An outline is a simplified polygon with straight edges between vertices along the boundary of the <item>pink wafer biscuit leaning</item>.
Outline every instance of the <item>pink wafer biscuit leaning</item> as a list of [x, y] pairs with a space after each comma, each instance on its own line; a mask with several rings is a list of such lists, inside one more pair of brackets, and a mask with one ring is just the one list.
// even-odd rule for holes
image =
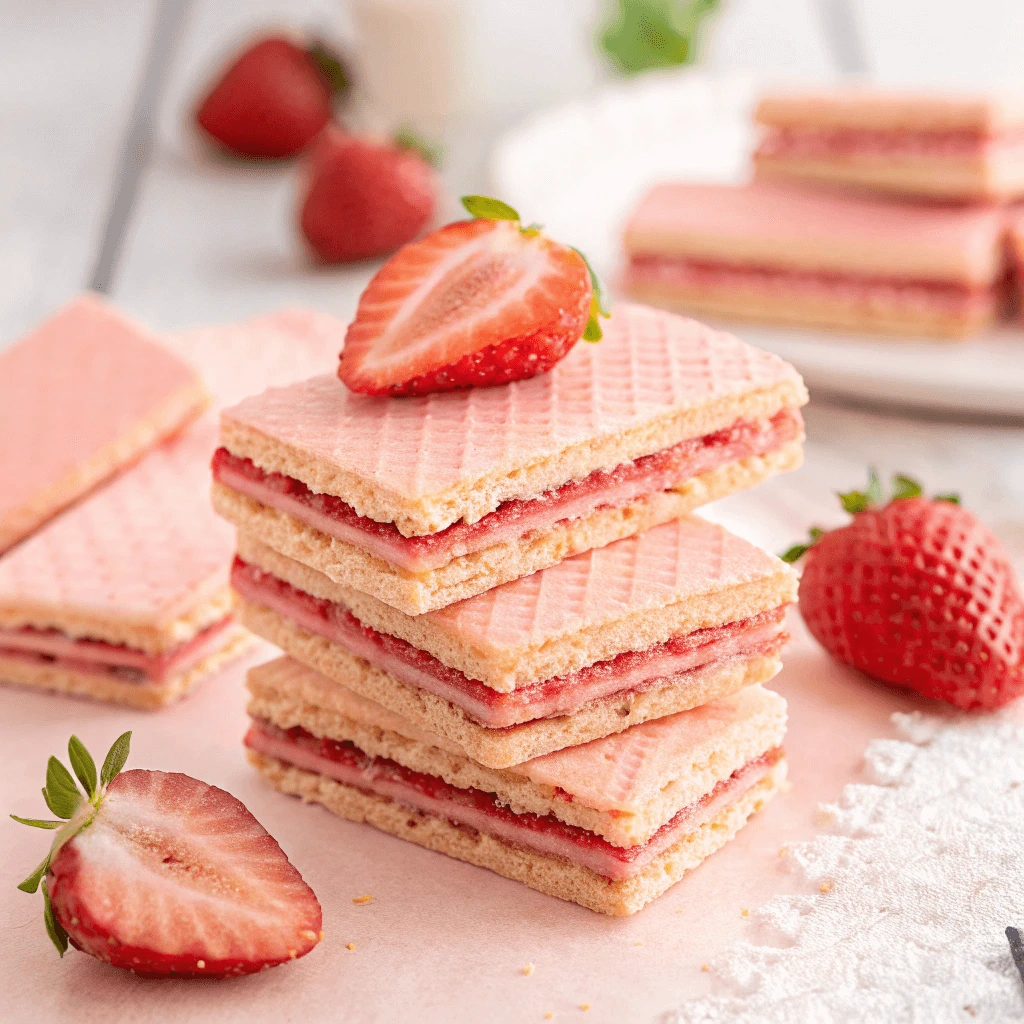
[[22, 340], [0, 354], [0, 553], [23, 538], [52, 516], [201, 413], [210, 400], [196, 371], [161, 345], [155, 335], [130, 320], [96, 295], [85, 294], [69, 303]]

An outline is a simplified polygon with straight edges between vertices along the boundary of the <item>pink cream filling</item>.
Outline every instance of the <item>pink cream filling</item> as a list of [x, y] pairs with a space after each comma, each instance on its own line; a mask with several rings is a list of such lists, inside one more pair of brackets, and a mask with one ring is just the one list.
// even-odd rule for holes
[[789, 295], [863, 304], [937, 309], [953, 315], [986, 314], [998, 302], [1001, 293], [999, 286], [977, 286], [964, 283], [892, 278], [877, 276], [739, 265], [677, 257], [638, 254], [631, 257], [627, 273], [629, 281], [638, 284], [651, 284], [678, 288], [719, 289], [741, 291], [756, 290], [775, 295], [782, 289]]
[[699, 630], [642, 651], [625, 652], [612, 659], [594, 664], [569, 674], [521, 686], [508, 693], [492, 689], [401, 639], [377, 631], [359, 621], [344, 605], [309, 595], [277, 577], [236, 557], [230, 583], [245, 600], [271, 609], [306, 630], [338, 644], [407, 685], [430, 692], [463, 709], [478, 725], [493, 729], [508, 728], [529, 721], [572, 713], [587, 703], [619, 694], [647, 689], [662, 681], [715, 663], [778, 651], [787, 639], [783, 626], [784, 606], [741, 621]]
[[14, 630], [0, 629], [0, 656], [17, 658], [42, 665], [49, 664], [63, 669], [139, 683], [160, 684], [175, 675], [185, 672], [220, 648], [233, 618], [227, 615], [189, 640], [162, 654], [152, 654], [127, 646], [73, 637], [54, 629], [41, 630], [29, 627]]
[[452, 786], [439, 777], [416, 772], [388, 759], [370, 757], [352, 743], [315, 737], [299, 727], [284, 731], [269, 723], [255, 719], [245, 738], [245, 745], [252, 750], [425, 813], [432, 814], [515, 845], [576, 863], [612, 881], [621, 881], [640, 873], [661, 853], [720, 813], [764, 778], [783, 755], [778, 748], [761, 755], [718, 784], [700, 800], [678, 812], [645, 843], [628, 848], [616, 847], [595, 833], [563, 822], [551, 814], [517, 813], [499, 803], [495, 794]]
[[764, 421], [738, 421], [729, 428], [698, 438], [689, 439], [665, 450], [625, 463], [609, 471], [600, 470], [533, 499], [512, 499], [471, 525], [460, 521], [434, 534], [405, 538], [393, 523], [381, 523], [360, 515], [339, 497], [314, 493], [302, 482], [282, 474], [264, 472], [250, 460], [237, 457], [222, 447], [215, 453], [212, 466], [215, 480], [261, 503], [287, 513], [330, 536], [359, 547], [397, 567], [416, 573], [441, 568], [456, 558], [533, 533], [549, 530], [560, 522], [583, 517], [602, 507], [620, 507], [649, 494], [670, 489], [727, 463], [770, 452], [801, 436], [804, 423], [798, 410], [787, 409]]
[[1024, 132], [1019, 131], [994, 134], [965, 130], [927, 131], [851, 129], [821, 129], [779, 127], [767, 129], [757, 149], [757, 156], [808, 158], [847, 158], [863, 156], [954, 158], [984, 157], [997, 148], [1018, 148], [1024, 146]]

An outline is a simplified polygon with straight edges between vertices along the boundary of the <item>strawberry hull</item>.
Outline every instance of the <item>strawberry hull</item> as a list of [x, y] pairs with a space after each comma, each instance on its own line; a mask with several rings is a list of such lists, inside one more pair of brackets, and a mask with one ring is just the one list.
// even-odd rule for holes
[[784, 606], [739, 622], [699, 630], [642, 651], [629, 651], [566, 675], [518, 687], [509, 692], [499, 691], [440, 662], [437, 658], [399, 638], [378, 632], [360, 622], [342, 605], [307, 594], [275, 576], [236, 558], [232, 571], [232, 585], [245, 600], [270, 608], [301, 627], [336, 643], [408, 685], [431, 692], [460, 707], [478, 724], [491, 729], [509, 728], [532, 720], [570, 714], [591, 701], [651, 687], [661, 681], [729, 659], [777, 653], [788, 639], [783, 626]]
[[609, 471], [600, 470], [533, 499], [512, 499], [474, 523], [458, 522], [435, 534], [405, 537], [393, 523], [378, 522], [358, 514], [350, 505], [334, 495], [313, 493], [304, 483], [282, 474], [264, 472], [250, 460], [235, 456], [222, 447], [213, 456], [213, 474], [216, 481], [261, 503], [287, 513], [326, 534], [365, 550], [390, 564], [410, 572], [425, 572], [443, 567], [455, 559], [495, 545], [550, 529], [560, 522], [584, 517], [601, 508], [621, 507], [654, 492], [672, 489], [695, 477], [750, 456], [767, 454], [802, 436], [803, 424], [799, 411], [786, 408], [768, 421], [739, 421], [728, 428], [625, 463]]
[[442, 817], [456, 824], [485, 832], [503, 841], [577, 864], [615, 882], [638, 875], [661, 853], [717, 815], [765, 777], [783, 755], [778, 747], [754, 759], [717, 785], [701, 799], [679, 811], [644, 843], [630, 847], [617, 847], [593, 832], [564, 822], [550, 814], [517, 813], [498, 802], [494, 794], [452, 786], [439, 777], [410, 770], [392, 760], [370, 757], [353, 744], [317, 737], [299, 727], [284, 731], [262, 721], [254, 721], [244, 741], [249, 749], [422, 812]]

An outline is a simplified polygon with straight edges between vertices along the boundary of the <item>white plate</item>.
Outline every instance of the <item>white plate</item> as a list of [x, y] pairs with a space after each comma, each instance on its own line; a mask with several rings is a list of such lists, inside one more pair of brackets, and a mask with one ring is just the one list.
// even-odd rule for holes
[[[553, 235], [579, 246], [612, 284], [621, 266], [621, 228], [632, 205], [652, 182], [669, 179], [739, 181], [746, 178], [752, 139], [750, 112], [756, 89], [749, 80], [708, 76], [692, 71], [648, 76], [607, 89], [588, 100], [545, 111], [500, 139], [492, 155], [491, 175], [495, 194], [519, 209], [525, 220], [543, 222]], [[766, 329], [732, 325], [732, 329], [751, 342], [779, 353], [799, 368], [809, 385], [866, 400], [974, 413], [1024, 416], [1024, 333], [1010, 326], [966, 342], [849, 337], [812, 331]]]

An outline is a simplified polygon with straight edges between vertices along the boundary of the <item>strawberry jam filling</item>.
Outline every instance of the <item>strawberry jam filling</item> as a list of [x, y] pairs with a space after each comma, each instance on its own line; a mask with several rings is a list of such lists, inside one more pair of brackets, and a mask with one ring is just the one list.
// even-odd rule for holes
[[352, 742], [316, 737], [299, 726], [285, 731], [265, 721], [255, 720], [245, 738], [246, 746], [257, 752], [424, 813], [440, 816], [455, 824], [494, 836], [502, 841], [585, 867], [612, 881], [626, 880], [644, 870], [657, 856], [712, 819], [766, 777], [783, 755], [779, 747], [766, 752], [718, 783], [699, 800], [677, 812], [644, 843], [630, 847], [617, 847], [596, 833], [562, 821], [553, 814], [518, 813], [503, 805], [495, 794], [454, 786], [439, 777], [417, 772], [388, 759], [369, 756]]
[[227, 616], [176, 647], [162, 654], [153, 654], [123, 645], [110, 644], [103, 641], [73, 637], [58, 630], [27, 627], [16, 629], [0, 629], [0, 657], [11, 658], [88, 674], [109, 677], [129, 682], [159, 684], [190, 669], [220, 648], [233, 619]]
[[751, 456], [764, 455], [802, 436], [803, 422], [799, 410], [784, 409], [769, 420], [735, 422], [731, 427], [702, 437], [688, 439], [668, 449], [623, 464], [610, 471], [599, 470], [532, 499], [512, 499], [474, 523], [458, 522], [435, 534], [405, 538], [393, 523], [381, 523], [360, 515], [339, 497], [312, 492], [305, 484], [284, 474], [265, 472], [248, 459], [237, 457], [222, 447], [215, 453], [212, 465], [215, 480], [259, 502], [289, 514], [324, 533], [361, 548], [395, 566], [411, 572], [425, 572], [445, 566], [454, 559], [502, 543], [551, 529], [560, 522], [581, 518], [603, 507], [619, 508], [650, 494], [671, 489], [721, 466]]
[[682, 289], [760, 291], [772, 296], [784, 292], [790, 298], [795, 294], [814, 299], [825, 297], [832, 301], [884, 306], [919, 307], [954, 315], [985, 314], [999, 302], [1002, 293], [1000, 284], [986, 286], [950, 281], [921, 280], [825, 271], [814, 271], [747, 265], [656, 255], [637, 254], [631, 257], [627, 273], [630, 283], [642, 285], [658, 285]]
[[779, 652], [787, 638], [783, 628], [784, 606], [747, 619], [692, 632], [641, 651], [631, 651], [565, 675], [517, 687], [512, 692], [500, 692], [440, 662], [437, 658], [401, 639], [377, 631], [359, 621], [344, 605], [310, 595], [277, 577], [236, 557], [232, 569], [231, 584], [245, 600], [271, 609], [303, 629], [336, 643], [407, 685], [430, 692], [458, 706], [479, 725], [494, 729], [506, 728], [537, 719], [569, 714], [589, 703], [647, 689], [670, 677], [676, 685], [685, 685], [685, 673], [729, 660]]
[[778, 127], [767, 129], [757, 149], [757, 156], [795, 158], [913, 157], [934, 158], [981, 158], [994, 149], [1024, 146], [1024, 134], [1020, 130], [995, 134], [980, 131], [964, 130], [923, 131], [888, 129], [850, 129], [846, 128], [818, 129], [790, 127]]

